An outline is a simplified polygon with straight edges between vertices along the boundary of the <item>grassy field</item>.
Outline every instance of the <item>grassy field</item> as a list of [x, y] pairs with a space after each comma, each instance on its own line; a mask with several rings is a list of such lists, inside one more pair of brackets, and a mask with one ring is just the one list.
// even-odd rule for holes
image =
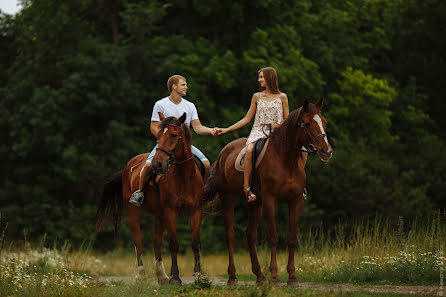
[[[299, 236], [299, 248], [296, 254], [296, 272], [300, 281], [327, 284], [350, 283], [355, 284], [429, 285], [440, 286], [440, 271], [444, 266], [444, 257], [443, 252], [446, 241], [444, 220], [439, 214], [426, 223], [413, 222], [411, 226], [396, 227], [388, 222], [379, 220], [356, 225], [346, 238], [343, 225], [337, 226], [331, 236], [319, 229], [308, 232], [301, 232]], [[88, 249], [73, 251], [67, 246], [56, 249], [48, 249], [41, 245], [34, 246], [28, 243], [19, 248], [8, 245], [1, 239], [0, 259], [0, 296], [232, 296], [295, 296], [297, 292], [299, 296], [403, 296], [399, 294], [368, 293], [363, 291], [347, 292], [328, 290], [324, 291], [263, 286], [259, 287], [246, 287], [240, 286], [233, 288], [222, 286], [197, 284], [180, 287], [160, 287], [154, 284], [154, 267], [152, 254], [144, 255], [147, 280], [142, 282], [121, 283], [106, 283], [97, 281], [98, 277], [105, 276], [131, 277], [135, 275], [135, 255], [129, 251], [116, 251], [112, 253], [100, 254]], [[227, 254], [202, 255], [202, 267], [204, 275], [226, 277], [227, 261]], [[234, 255], [239, 281], [255, 280], [252, 271], [248, 252], [240, 252]], [[193, 258], [191, 254], [179, 255], [180, 277], [193, 276]], [[287, 254], [284, 250], [278, 254], [279, 275], [282, 281], [286, 281], [287, 277], [286, 268]], [[259, 248], [259, 259], [265, 274], [268, 278], [269, 252], [266, 248]], [[164, 258], [166, 271], [170, 271], [170, 259], [167, 254]]]
[[[339, 283], [340, 282], [386, 284], [415, 284], [419, 285], [438, 284], [440, 267], [444, 260], [441, 251], [446, 240], [446, 227], [443, 223], [444, 219], [438, 214], [427, 223], [413, 222], [411, 226], [394, 226], [388, 221], [383, 222], [379, 220], [356, 225], [352, 230], [350, 238], [346, 240], [343, 225], [337, 226], [335, 232], [331, 237], [319, 229], [311, 234], [303, 232], [299, 234], [299, 247], [296, 253], [296, 272], [300, 281]], [[94, 256], [105, 265], [99, 275], [123, 275], [130, 276], [134, 274], [135, 257], [133, 253], [114, 252], [107, 254], [99, 254]], [[202, 255], [203, 271], [208, 275], [226, 275], [228, 259], [226, 254]], [[248, 252], [240, 252], [235, 255], [236, 270], [240, 280], [256, 280], [251, 271], [251, 265]], [[181, 275], [191, 276], [193, 272], [193, 254], [179, 255], [178, 263]], [[288, 277], [286, 270], [288, 253], [284, 251], [279, 253], [277, 258], [281, 280], [285, 281]], [[269, 264], [270, 254], [267, 248], [258, 248], [258, 254], [265, 276], [269, 273]], [[147, 253], [144, 258], [148, 274], [153, 274], [153, 255]], [[164, 255], [164, 262], [167, 272], [170, 268], [170, 255]], [[72, 252], [71, 257], [82, 259], [83, 253], [77, 254]], [[79, 260], [71, 262], [87, 263]]]

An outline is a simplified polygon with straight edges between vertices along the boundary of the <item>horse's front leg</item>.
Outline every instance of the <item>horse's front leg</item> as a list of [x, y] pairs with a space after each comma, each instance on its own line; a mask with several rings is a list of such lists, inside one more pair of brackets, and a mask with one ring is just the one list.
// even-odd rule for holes
[[264, 195], [263, 200], [263, 214], [265, 218], [267, 226], [267, 236], [270, 249], [271, 252], [270, 267], [269, 266], [271, 276], [270, 281], [271, 283], [275, 284], [279, 283], [279, 281], [277, 273], [278, 269], [276, 256], [277, 252], [278, 235], [277, 233], [275, 221], [275, 202], [274, 197]]
[[202, 211], [201, 207], [197, 209], [191, 214], [190, 219], [190, 223], [192, 238], [192, 248], [194, 255], [194, 276], [198, 276], [196, 275], [201, 272], [200, 255], [200, 249], [201, 245], [200, 240], [200, 230], [202, 218]]
[[160, 285], [166, 284], [170, 281], [167, 275], [163, 264], [161, 251], [162, 249], [163, 234], [164, 232], [163, 217], [160, 215], [156, 215], [155, 220], [154, 231], [152, 235], [152, 240], [154, 248], [155, 260], [155, 265], [157, 280]]
[[133, 205], [128, 204], [127, 210], [128, 216], [128, 220], [129, 226], [132, 232], [136, 255], [137, 268], [136, 277], [137, 280], [141, 280], [145, 278], [145, 273], [142, 258], [142, 236], [140, 228], [140, 209]]
[[257, 203], [253, 205], [248, 205], [248, 224], [247, 228], [246, 233], [251, 260], [252, 266], [252, 271], [256, 276], [257, 278], [256, 283], [261, 284], [266, 280], [261, 270], [257, 255], [256, 246], [257, 237], [258, 229], [258, 225], [261, 218], [261, 205]]
[[298, 285], [298, 281], [295, 274], [295, 268], [294, 257], [295, 249], [297, 238], [297, 233], [299, 216], [301, 212], [303, 205], [303, 198], [300, 194], [297, 199], [293, 199], [288, 203], [289, 211], [289, 221], [288, 244], [288, 250], [289, 252], [287, 269], [289, 276], [287, 283], [288, 286], [293, 287]]
[[171, 277], [168, 284], [177, 285], [182, 285], [182, 281], [179, 277], [179, 271], [177, 261], [177, 256], [179, 248], [176, 231], [176, 223], [177, 215], [174, 209], [166, 208], [164, 211], [164, 223], [166, 227], [168, 233], [169, 243], [169, 247], [171, 254], [171, 258], [172, 262], [171, 267]]

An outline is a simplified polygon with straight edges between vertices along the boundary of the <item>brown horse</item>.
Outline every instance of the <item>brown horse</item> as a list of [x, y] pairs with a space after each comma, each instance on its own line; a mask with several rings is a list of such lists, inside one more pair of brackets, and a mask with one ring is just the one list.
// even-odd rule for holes
[[[299, 216], [304, 203], [303, 194], [306, 178], [303, 166], [297, 166], [302, 154], [302, 147], [305, 146], [309, 152], [315, 152], [322, 162], [328, 162], [332, 155], [332, 150], [325, 133], [326, 122], [320, 112], [324, 100], [320, 97], [316, 104], [310, 104], [306, 98], [303, 107], [290, 113], [288, 118], [271, 134], [265, 154], [257, 170], [261, 186], [253, 184], [253, 189], [257, 196], [257, 202], [248, 205], [248, 224], [246, 232], [253, 271], [257, 278], [257, 282], [261, 283], [265, 281], [258, 259], [256, 249], [257, 231], [262, 212], [266, 219], [269, 245], [271, 252], [270, 270], [272, 283], [278, 283], [276, 253], [278, 239], [274, 216], [276, 203], [281, 202], [288, 204], [289, 212], [288, 247], [289, 252], [287, 269], [289, 276], [287, 284], [292, 287], [298, 283], [295, 273], [294, 254]], [[234, 244], [234, 232], [233, 225], [235, 197], [243, 195], [243, 173], [235, 170], [235, 161], [240, 151], [245, 147], [246, 139], [242, 138], [233, 141], [222, 149], [217, 160], [211, 168], [211, 176], [206, 184], [204, 199], [210, 200], [218, 193], [222, 203], [226, 234], [226, 239], [229, 255], [228, 273], [229, 275], [228, 286], [237, 283], [233, 254]]]
[[[183, 123], [186, 117], [185, 113], [179, 118], [170, 117], [166, 118], [160, 113], [161, 122], [158, 137], [158, 147], [152, 162], [153, 171], [162, 176], [159, 180], [159, 199], [153, 187], [149, 186], [144, 189], [145, 198], [141, 208], [155, 216], [155, 223], [152, 237], [154, 248], [157, 278], [159, 283], [181, 284], [177, 262], [177, 255], [179, 247], [176, 232], [176, 222], [178, 215], [185, 214], [189, 216], [192, 235], [192, 248], [195, 260], [194, 273], [200, 272], [200, 229], [202, 217], [202, 202], [204, 183], [200, 173], [194, 161], [191, 149], [191, 134], [189, 128]], [[122, 172], [115, 174], [111, 180], [105, 184], [101, 203], [97, 215], [97, 231], [103, 226], [105, 217], [113, 210], [116, 236], [123, 204], [127, 208], [129, 226], [132, 232], [136, 252], [138, 276], [142, 278], [145, 274], [142, 259], [142, 237], [140, 227], [140, 208], [128, 202], [132, 193], [138, 188], [140, 171], [149, 154], [142, 154], [131, 159], [127, 164]], [[167, 230], [172, 261], [171, 272], [171, 279], [167, 277], [163, 265], [161, 253], [163, 234]]]

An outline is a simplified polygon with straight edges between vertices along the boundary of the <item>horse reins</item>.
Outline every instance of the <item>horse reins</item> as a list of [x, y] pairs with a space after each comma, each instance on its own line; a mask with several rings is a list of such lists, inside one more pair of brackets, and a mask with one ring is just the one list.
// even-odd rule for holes
[[[324, 137], [327, 135], [324, 133], [322, 133], [313, 138], [313, 140], [309, 143], [308, 147], [309, 148], [305, 147], [310, 153], [313, 153], [317, 151], [317, 149], [314, 145], [319, 139]], [[308, 133], [304, 132], [306, 133], [308, 137]], [[305, 130], [307, 128], [304, 127]]]
[[[269, 138], [270, 134], [271, 136], [272, 130], [272, 124], [265, 124], [267, 125], [263, 125], [262, 128], [262, 133], [267, 137], [265, 138]], [[265, 133], [264, 128], [266, 126], [270, 127], [269, 128], [269, 134]]]
[[[308, 145], [308, 147], [304, 145], [305, 149], [304, 151], [301, 147], [299, 147], [296, 146], [294, 147], [302, 152], [313, 153], [317, 151], [317, 148], [313, 145], [321, 138], [326, 137], [326, 135], [325, 133], [321, 133], [312, 139]], [[307, 129], [304, 122], [301, 122], [297, 125], [301, 125], [299, 126], [304, 129], [306, 135], [308, 136]]]
[[[167, 154], [169, 158], [168, 161], [168, 166], [175, 165], [180, 165], [189, 161], [193, 159], [193, 155], [189, 158], [184, 160], [176, 161], [175, 160], [175, 156], [177, 152], [179, 147], [180, 141], [184, 143], [182, 144], [185, 145], [184, 139], [183, 138], [181, 133], [178, 138], [178, 140], [174, 148], [173, 152], [169, 152], [169, 151], [161, 147], [157, 147], [156, 149], [157, 151], [159, 150]], [[174, 124], [170, 124], [166, 126], [172, 126], [177, 128], [181, 130], [182, 133], [183, 131], [183, 130], [181, 126]]]

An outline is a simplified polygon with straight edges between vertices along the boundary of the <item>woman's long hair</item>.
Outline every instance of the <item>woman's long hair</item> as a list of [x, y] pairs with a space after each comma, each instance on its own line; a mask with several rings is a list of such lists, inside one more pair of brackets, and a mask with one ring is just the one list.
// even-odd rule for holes
[[[266, 68], [261, 68], [258, 72], [259, 75], [261, 71], [262, 72], [266, 83], [273, 94], [279, 94], [281, 93], [278, 86], [278, 78], [277, 73], [275, 69], [271, 67], [264, 67]], [[267, 88], [260, 86], [259, 82], [259, 87], [260, 91], [263, 91]]]

